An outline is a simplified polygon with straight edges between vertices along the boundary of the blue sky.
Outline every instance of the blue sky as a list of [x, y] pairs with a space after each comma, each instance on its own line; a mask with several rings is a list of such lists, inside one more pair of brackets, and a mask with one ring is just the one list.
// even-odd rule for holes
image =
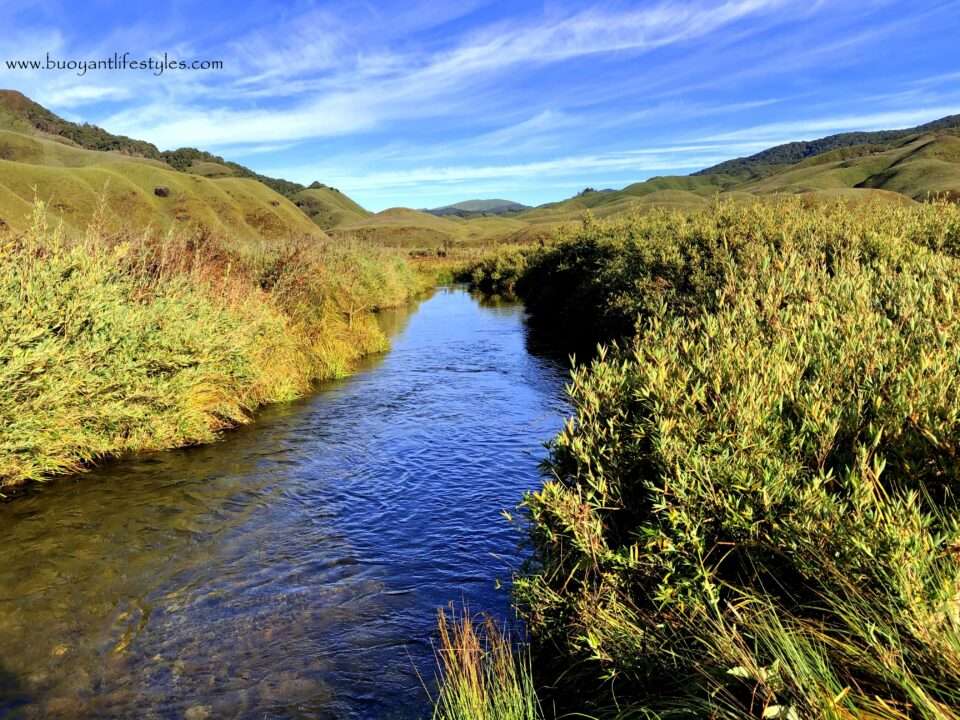
[[563, 199], [586, 187], [620, 187], [654, 175], [682, 174], [782, 142], [850, 130], [904, 127], [960, 112], [960, 1], [862, 2], [843, 0], [668, 0], [652, 2], [329, 2], [153, 1], [13, 2], [0, 3], [0, 59], [94, 60], [129, 51], [132, 58], [222, 59], [223, 70], [167, 72], [92, 70], [82, 77], [71, 71], [14, 71], [0, 65], [0, 86], [18, 89], [67, 118], [96, 123], [111, 131], [149, 140], [163, 148], [196, 145], [266, 173], [308, 183], [316, 179], [338, 187], [374, 211], [393, 206], [430, 207], [476, 197], [503, 197], [531, 204]]

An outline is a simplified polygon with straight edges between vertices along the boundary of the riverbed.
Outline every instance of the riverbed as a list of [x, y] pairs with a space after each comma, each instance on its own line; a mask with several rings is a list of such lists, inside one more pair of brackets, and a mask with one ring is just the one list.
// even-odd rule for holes
[[267, 409], [255, 421], [213, 445], [119, 460], [75, 478], [61, 478], [0, 507], [0, 718], [429, 718], [428, 688], [435, 678], [432, 641], [437, 609], [452, 601], [512, 623], [508, 581], [527, 555], [522, 528], [501, 516], [539, 483], [538, 465], [565, 415], [565, 366], [531, 342], [520, 305], [485, 305], [460, 288], [442, 288], [417, 306], [383, 315], [393, 350], [367, 361], [351, 378], [326, 384], [301, 401]]

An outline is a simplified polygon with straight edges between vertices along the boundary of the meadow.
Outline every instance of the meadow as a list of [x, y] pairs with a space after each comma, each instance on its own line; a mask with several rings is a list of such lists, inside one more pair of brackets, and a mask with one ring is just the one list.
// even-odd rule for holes
[[609, 222], [590, 220], [551, 248], [507, 253], [472, 267], [474, 283], [488, 290], [512, 290], [527, 303], [534, 323], [570, 327], [604, 342], [591, 359], [576, 366], [568, 389], [575, 412], [551, 447], [543, 488], [525, 497], [535, 557], [515, 583], [516, 599], [534, 640], [534, 664], [545, 702], [594, 717], [829, 718], [956, 718], [960, 704], [960, 534], [956, 455], [960, 437], [960, 298], [960, 207], [946, 203], [854, 205], [785, 199], [764, 203], [719, 203], [696, 213], [657, 212]]
[[344, 375], [361, 355], [386, 349], [386, 340], [372, 314], [379, 308], [403, 304], [431, 283], [396, 253], [307, 239], [237, 241], [200, 228], [192, 232], [130, 232], [103, 202], [81, 234], [49, 219], [46, 203], [36, 201], [27, 231], [7, 234], [0, 244], [0, 381], [5, 391], [0, 402], [0, 491], [8, 494], [18, 485], [80, 470], [107, 457], [213, 441], [224, 430], [251, 420], [253, 411], [267, 403], [288, 400], [308, 392], [316, 381]]

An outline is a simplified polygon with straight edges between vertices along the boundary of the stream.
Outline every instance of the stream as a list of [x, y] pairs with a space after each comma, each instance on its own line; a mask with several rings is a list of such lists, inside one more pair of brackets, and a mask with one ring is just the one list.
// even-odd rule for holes
[[271, 407], [217, 444], [117, 460], [82, 476], [58, 479], [0, 507], [0, 718], [258, 718], [428, 718], [435, 665], [432, 643], [437, 610], [451, 602], [513, 623], [508, 581], [528, 554], [522, 529], [501, 516], [540, 482], [538, 465], [565, 415], [565, 366], [530, 341], [520, 305], [487, 306], [457, 287], [442, 288], [416, 306], [381, 315], [392, 341], [391, 352], [367, 360], [353, 377], [320, 386], [315, 394], [295, 403]]

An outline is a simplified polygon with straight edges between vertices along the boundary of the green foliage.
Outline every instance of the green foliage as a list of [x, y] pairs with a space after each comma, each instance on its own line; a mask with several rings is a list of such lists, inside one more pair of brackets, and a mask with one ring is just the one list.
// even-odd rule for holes
[[307, 391], [314, 381], [345, 373], [361, 354], [384, 349], [385, 341], [370, 313], [378, 307], [403, 303], [421, 284], [400, 256], [308, 243], [274, 243], [241, 247], [204, 234], [188, 236], [112, 235], [96, 224], [82, 238], [66, 238], [61, 227], [48, 227], [44, 204], [37, 203], [30, 232], [0, 245], [0, 418], [0, 488], [77, 470], [102, 458], [133, 451], [160, 449], [211, 441], [223, 430], [248, 421], [254, 409], [265, 403], [290, 399]]
[[612, 334], [637, 315], [636, 335], [574, 372], [570, 394], [576, 413], [553, 444], [544, 489], [527, 496], [537, 560], [516, 591], [535, 636], [567, 657], [567, 684], [607, 678], [623, 715], [651, 711], [701, 717], [954, 718], [960, 705], [960, 586], [957, 447], [960, 443], [960, 292], [960, 208], [945, 204], [916, 207], [809, 207], [797, 201], [743, 207], [722, 205], [694, 216], [657, 214], [614, 224], [588, 224], [570, 240], [544, 253], [517, 285], [522, 295], [535, 292], [538, 312], [564, 314], [577, 305]]
[[32, 129], [51, 135], [62, 137], [79, 146], [90, 150], [111, 151], [153, 159], [160, 159], [160, 151], [153, 144], [123, 136], [114, 135], [94, 125], [84, 123], [80, 124], [67, 121], [15, 91], [3, 90], [0, 94], [0, 118], [3, 126], [13, 125], [18, 129]]
[[486, 255], [479, 260], [468, 265], [459, 275], [458, 279], [469, 282], [472, 289], [490, 296], [515, 297], [516, 282], [527, 272], [529, 261], [538, 251], [531, 248], [515, 247], [507, 247]]

